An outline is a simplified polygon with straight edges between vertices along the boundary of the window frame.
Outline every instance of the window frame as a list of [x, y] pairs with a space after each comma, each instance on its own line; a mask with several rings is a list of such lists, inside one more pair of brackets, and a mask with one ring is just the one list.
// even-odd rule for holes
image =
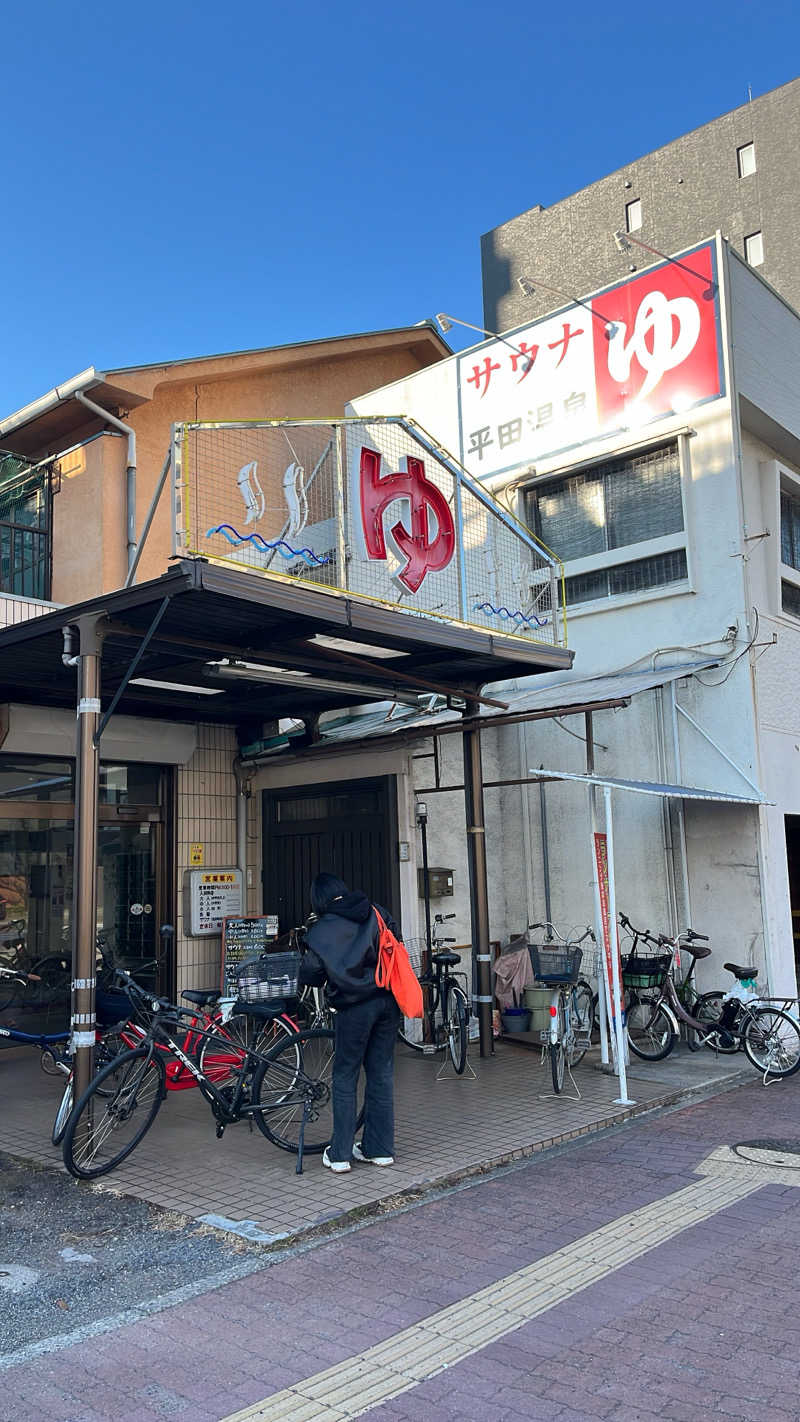
[[[564, 561], [564, 579], [619, 568], [670, 552], [683, 551], [686, 557], [687, 577], [636, 592], [614, 593], [577, 603], [566, 602], [566, 610], [569, 618], [673, 596], [696, 592], [691, 542], [689, 535], [690, 439], [695, 432], [687, 428], [664, 437], [607, 453], [573, 466], [561, 469], [525, 481], [519, 488], [520, 516], [529, 527], [534, 527], [527, 500], [536, 491], [624, 459], [629, 460], [662, 450], [674, 444], [677, 448], [679, 480], [683, 528], [678, 532], [636, 542], [582, 557]], [[559, 551], [556, 545], [553, 550], [558, 557]]]
[[[764, 255], [763, 230], [760, 229], [744, 236], [744, 253], [746, 262], [754, 269], [763, 265], [765, 260]], [[748, 250], [748, 244], [757, 238], [760, 243], [760, 259], [757, 261], [753, 261], [750, 256]]]
[[[43, 503], [43, 523], [39, 526], [19, 523], [12, 519], [0, 517], [0, 540], [2, 530], [8, 530], [11, 586], [4, 587], [0, 575], [0, 597], [47, 603], [51, 600], [52, 584], [52, 548], [53, 496], [56, 489], [54, 468], [52, 464], [43, 467], [40, 474]], [[22, 579], [25, 569], [24, 552], [18, 568], [15, 564], [15, 545], [23, 543], [26, 533], [33, 539], [32, 550], [36, 550], [36, 555], [32, 563], [32, 569], [43, 563], [42, 577], [43, 585], [41, 592], [26, 592], [13, 586], [13, 577], [16, 571]], [[27, 477], [24, 468], [28, 461], [20, 458], [20, 481]], [[0, 469], [4, 458], [19, 458], [0, 450]], [[36, 466], [27, 465], [27, 471], [32, 473]], [[3, 484], [0, 477], [0, 496], [2, 496]]]
[[[740, 180], [746, 177], [751, 176], [757, 172], [757, 165], [754, 140], [751, 140], [746, 143], [737, 146], [736, 151], [738, 176]], [[752, 154], [753, 167], [744, 172], [743, 163], [743, 156], [746, 152]]]
[[800, 592], [800, 569], [783, 562], [783, 530], [782, 503], [784, 495], [800, 506], [800, 477], [780, 463], [776, 461], [777, 525], [776, 596], [776, 605], [780, 616], [791, 618], [794, 625], [800, 620], [800, 616], [785, 607], [783, 599], [783, 584], [785, 583]]
[[[626, 232], [630, 233], [641, 230], [643, 213], [642, 208], [642, 200], [638, 198], [634, 198], [625, 203], [625, 214]], [[638, 216], [638, 222], [632, 225], [630, 220], [632, 213]]]

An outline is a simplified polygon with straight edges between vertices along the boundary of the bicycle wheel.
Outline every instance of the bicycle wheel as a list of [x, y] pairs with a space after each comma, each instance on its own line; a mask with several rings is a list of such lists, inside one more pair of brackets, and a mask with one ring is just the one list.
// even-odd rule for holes
[[11, 977], [0, 976], [0, 1012], [16, 1007], [21, 999], [24, 991], [24, 983], [19, 979]]
[[108, 1063], [94, 1079], [69, 1116], [63, 1143], [63, 1159], [67, 1170], [78, 1179], [95, 1179], [111, 1171], [132, 1152], [152, 1125], [164, 1098], [166, 1073], [161, 1053], [150, 1054], [148, 1047], [140, 1047], [121, 1054]]
[[[96, 1075], [113, 1059], [126, 1049], [126, 1044], [116, 1028], [107, 1030], [98, 1040], [95, 1046], [94, 1062]], [[55, 1117], [51, 1135], [52, 1145], [59, 1146], [63, 1139], [67, 1123], [73, 1104], [73, 1071], [69, 1070], [63, 1094]], [[113, 1089], [113, 1081], [106, 1085], [99, 1085], [98, 1095], [111, 1096]]]
[[761, 1072], [772, 1077], [787, 1077], [800, 1070], [800, 1026], [795, 1019], [781, 1009], [764, 1006], [748, 1009], [742, 1035], [744, 1049], [749, 1061]]
[[[200, 1068], [213, 1084], [219, 1089], [234, 1085], [250, 1050], [264, 1057], [277, 1045], [295, 1037], [295, 1029], [283, 1018], [264, 1019], [244, 1013], [236, 1013], [225, 1023], [211, 1023], [201, 1039], [198, 1059]], [[299, 1049], [295, 1046], [296, 1064], [299, 1069], [300, 1059]]]
[[39, 980], [30, 984], [31, 993], [35, 1001], [47, 1006], [68, 1006], [71, 994], [71, 959], [64, 957], [50, 956], [35, 963], [31, 970], [31, 975]]
[[54, 1121], [51, 1136], [52, 1144], [56, 1146], [60, 1145], [63, 1139], [67, 1123], [72, 1110], [73, 1100], [73, 1075], [70, 1071]]
[[460, 988], [451, 985], [448, 996], [446, 1027], [447, 1045], [456, 1074], [462, 1074], [466, 1065], [468, 1041], [467, 1034], [468, 1015], [465, 995]]
[[[718, 990], [703, 994], [696, 1002], [692, 1010], [692, 1015], [701, 1022], [717, 1023], [723, 1009], [724, 993]], [[725, 1054], [735, 1054], [740, 1048], [742, 1044], [737, 1035], [730, 1031], [710, 1032], [700, 1034], [696, 1034], [702, 1043], [711, 1050]]]
[[[331, 1140], [333, 1128], [331, 1089], [335, 1038], [333, 1032], [325, 1029], [309, 1029], [298, 1033], [294, 1039], [278, 1044], [254, 1073], [251, 1090], [252, 1105], [259, 1107], [253, 1117], [259, 1129], [277, 1147], [293, 1153], [298, 1152], [301, 1126], [304, 1122], [304, 1153], [320, 1154]], [[364, 1121], [363, 1105], [357, 1115], [357, 1129]], [[302, 1066], [297, 1068], [297, 1047], [300, 1052]]]
[[669, 1017], [659, 999], [641, 999], [631, 995], [626, 1012], [626, 1026], [627, 1040], [631, 1050], [643, 1060], [656, 1061], [663, 1059], [673, 1050], [676, 1040], [676, 1035]]
[[572, 1043], [568, 1054], [570, 1067], [578, 1064], [583, 1058], [591, 1043], [595, 1013], [593, 992], [590, 985], [584, 980], [579, 980], [572, 990], [570, 1007], [573, 1031]]

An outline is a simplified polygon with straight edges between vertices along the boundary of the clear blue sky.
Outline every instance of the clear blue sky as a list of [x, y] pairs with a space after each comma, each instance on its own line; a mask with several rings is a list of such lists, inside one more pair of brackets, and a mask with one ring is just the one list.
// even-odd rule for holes
[[[797, 75], [800, 21], [797, 3], [679, 3], [645, 14], [640, 6], [587, 3], [524, 6], [460, 0], [413, 0], [401, 6], [347, 4], [144, 0], [133, 6], [34, 0], [10, 6], [3, 20], [2, 237], [5, 318], [0, 366], [0, 417], [90, 364], [107, 368], [413, 323], [442, 309], [481, 324], [480, 234], [538, 202], [548, 205], [607, 172], [740, 104]], [[476, 339], [454, 330], [454, 346]]]

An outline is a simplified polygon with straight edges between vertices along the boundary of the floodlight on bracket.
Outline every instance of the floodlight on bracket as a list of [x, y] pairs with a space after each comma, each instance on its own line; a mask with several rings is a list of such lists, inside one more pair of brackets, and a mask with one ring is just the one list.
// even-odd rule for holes
[[621, 230], [616, 230], [613, 235], [615, 244], [619, 253], [631, 253], [633, 244], [649, 252], [678, 267], [689, 275], [705, 284], [705, 288], [701, 294], [704, 300], [709, 301], [713, 299], [717, 291], [717, 284], [705, 275], [694, 270], [678, 259], [662, 252], [658, 249]]
[[583, 299], [563, 292], [527, 275], [519, 275], [516, 282], [524, 296], [529, 297], [533, 296], [538, 289], [558, 296], [564, 300], [584, 307], [597, 320], [603, 325], [606, 339], [610, 341], [617, 331], [617, 325]]

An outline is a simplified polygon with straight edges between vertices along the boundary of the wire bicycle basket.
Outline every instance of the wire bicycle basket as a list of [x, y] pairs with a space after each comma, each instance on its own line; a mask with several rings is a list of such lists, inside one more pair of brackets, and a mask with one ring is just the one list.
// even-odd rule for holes
[[625, 988], [656, 989], [662, 986], [669, 972], [672, 960], [672, 953], [650, 954], [632, 953], [622, 960], [622, 980]]
[[534, 977], [539, 982], [546, 984], [574, 984], [578, 979], [583, 952], [580, 947], [571, 948], [567, 946], [554, 947], [532, 943], [528, 945]]
[[240, 966], [237, 976], [237, 988], [239, 997], [245, 1002], [259, 1003], [297, 997], [300, 960], [301, 956], [299, 952], [265, 954], [244, 963]]

